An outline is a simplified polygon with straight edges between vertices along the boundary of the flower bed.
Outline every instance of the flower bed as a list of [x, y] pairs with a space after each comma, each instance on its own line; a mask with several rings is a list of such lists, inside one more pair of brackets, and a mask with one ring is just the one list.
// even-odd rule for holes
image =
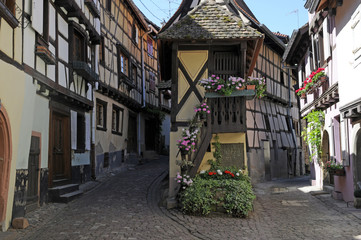
[[253, 201], [255, 198], [250, 181], [243, 178], [236, 178], [232, 179], [227, 177], [210, 179], [204, 178], [199, 175], [192, 181], [192, 184], [186, 187], [179, 194], [179, 199], [182, 211], [187, 214], [196, 215], [206, 215], [217, 211], [224, 212], [235, 217], [246, 217], [253, 208]]

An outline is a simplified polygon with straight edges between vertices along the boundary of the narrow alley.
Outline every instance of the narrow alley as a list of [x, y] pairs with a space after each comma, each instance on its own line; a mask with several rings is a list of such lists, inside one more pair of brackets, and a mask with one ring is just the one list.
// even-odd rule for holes
[[186, 216], [176, 210], [167, 210], [158, 206], [160, 198], [160, 186], [165, 185], [161, 183], [167, 173], [168, 164], [167, 157], [156, 160], [150, 161], [126, 172], [118, 173], [111, 177], [76, 200], [68, 204], [57, 204], [51, 203], [27, 215], [30, 225], [26, 230], [16, 230], [12, 229], [0, 236], [7, 240], [14, 239], [38, 240], [45, 239], [152, 239], [361, 239], [361, 211], [347, 206], [345, 202], [338, 202], [332, 199], [329, 194], [312, 195], [306, 192], [310, 189], [307, 177], [293, 180], [276, 181], [258, 184], [255, 189], [257, 197], [254, 208], [254, 212], [246, 219], [239, 219], [221, 215], [214, 215], [207, 217]]

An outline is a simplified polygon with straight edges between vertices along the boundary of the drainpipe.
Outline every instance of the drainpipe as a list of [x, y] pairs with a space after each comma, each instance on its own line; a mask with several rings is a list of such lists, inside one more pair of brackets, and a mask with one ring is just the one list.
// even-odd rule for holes
[[[297, 138], [294, 130], [293, 121], [291, 121], [292, 115], [291, 117], [290, 111], [292, 107], [291, 100], [291, 84], [290, 69], [297, 69], [298, 67], [297, 65], [293, 66], [284, 66], [284, 64], [282, 64], [282, 68], [286, 68], [287, 69], [288, 79], [288, 100], [287, 115], [289, 123], [289, 126], [291, 126], [292, 136], [293, 141], [294, 145], [294, 154], [295, 158], [293, 159], [297, 159]], [[294, 163], [292, 160], [292, 168], [294, 167]], [[293, 175], [296, 175], [294, 174], [296, 169], [293, 169]]]
[[[149, 29], [148, 31], [143, 33], [143, 35], [141, 35], [141, 59], [142, 77], [142, 108], [143, 110], [146, 106], [145, 95], [146, 88], [145, 90], [145, 73], [144, 54], [144, 47], [143, 38], [145, 34], [149, 34], [153, 31], [149, 24]], [[139, 113], [138, 116], [138, 153], [140, 157], [142, 152], [141, 145], [141, 117], [141, 113]]]

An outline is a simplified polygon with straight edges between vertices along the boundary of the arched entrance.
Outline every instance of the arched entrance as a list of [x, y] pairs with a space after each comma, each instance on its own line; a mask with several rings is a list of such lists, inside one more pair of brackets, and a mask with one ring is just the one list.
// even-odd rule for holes
[[356, 140], [356, 156], [354, 162], [354, 174], [355, 188], [357, 189], [361, 189], [361, 130], [360, 130], [357, 135]]
[[0, 225], [4, 221], [6, 212], [6, 208], [8, 195], [9, 179], [10, 173], [11, 151], [11, 141], [10, 128], [8, 119], [7, 114], [3, 106], [1, 106], [0, 111]]
[[[323, 164], [324, 164], [328, 161], [330, 161], [330, 148], [329, 135], [327, 131], [324, 131], [322, 139], [322, 146], [321, 148], [322, 152], [321, 159]], [[332, 185], [334, 184], [334, 180], [332, 175], [331, 177], [327, 171], [324, 171], [323, 174], [323, 184], [326, 185]]]

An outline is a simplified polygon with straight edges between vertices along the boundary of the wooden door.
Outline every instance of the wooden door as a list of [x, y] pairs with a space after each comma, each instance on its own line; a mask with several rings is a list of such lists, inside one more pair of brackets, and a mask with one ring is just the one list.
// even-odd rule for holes
[[9, 122], [7, 120], [7, 116], [4, 107], [0, 110], [0, 232], [1, 230], [1, 223], [5, 218], [7, 202], [9, 182], [10, 171], [11, 153], [11, 138]]
[[40, 150], [40, 138], [32, 135], [31, 139], [31, 143], [28, 164], [28, 178], [27, 203], [27, 212], [30, 208], [32, 209], [37, 207], [39, 198], [39, 183], [40, 171], [39, 173], [40, 168], [39, 164]]
[[156, 121], [152, 120], [146, 120], [145, 123], [145, 146], [146, 150], [154, 150], [156, 149], [157, 137], [156, 127], [157, 125]]
[[129, 117], [128, 126], [128, 141], [127, 145], [128, 152], [133, 153], [137, 153], [137, 120], [135, 115], [131, 115], [130, 113]]
[[70, 179], [70, 131], [69, 127], [70, 117], [55, 113], [54, 112], [52, 116], [51, 142], [51, 146], [52, 154], [50, 167], [51, 165], [49, 180], [64, 179]]

